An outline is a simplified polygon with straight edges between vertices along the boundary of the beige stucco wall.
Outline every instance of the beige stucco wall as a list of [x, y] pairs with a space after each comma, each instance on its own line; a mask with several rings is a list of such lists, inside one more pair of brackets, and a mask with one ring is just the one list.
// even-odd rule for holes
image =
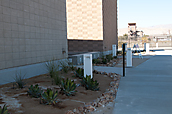
[[67, 23], [68, 39], [72, 39], [87, 40], [103, 40], [103, 29], [102, 12], [102, 0], [67, 0]]
[[115, 44], [116, 44], [118, 48], [118, 35], [117, 30], [118, 32], [117, 27], [117, 0], [102, 0], [103, 4], [103, 45], [104, 50], [112, 50], [112, 45]]
[[[0, 0], [0, 69], [9, 68], [13, 67], [38, 63], [49, 60], [53, 58], [57, 59], [61, 59], [67, 56], [67, 30], [66, 25], [66, 0], [9, 0]], [[62, 49], [66, 50], [66, 54], [62, 54]]]

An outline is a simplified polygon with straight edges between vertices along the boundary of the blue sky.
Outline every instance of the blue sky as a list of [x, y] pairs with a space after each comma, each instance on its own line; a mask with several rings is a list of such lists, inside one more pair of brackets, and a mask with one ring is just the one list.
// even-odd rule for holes
[[127, 28], [128, 22], [135, 22], [137, 23], [137, 27], [148, 27], [157, 25], [168, 24], [172, 24], [172, 0], [118, 0], [118, 27], [121, 28]]

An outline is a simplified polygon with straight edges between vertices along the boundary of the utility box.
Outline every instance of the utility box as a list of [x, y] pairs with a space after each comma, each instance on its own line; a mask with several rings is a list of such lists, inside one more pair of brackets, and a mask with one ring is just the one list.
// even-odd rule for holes
[[81, 54], [77, 54], [79, 55], [73, 55], [72, 57], [72, 61], [73, 65], [82, 65], [83, 63], [83, 55]]
[[89, 76], [90, 74], [92, 79], [93, 78], [92, 69], [92, 54], [84, 54], [83, 58], [84, 62], [84, 76], [85, 78], [87, 74]]

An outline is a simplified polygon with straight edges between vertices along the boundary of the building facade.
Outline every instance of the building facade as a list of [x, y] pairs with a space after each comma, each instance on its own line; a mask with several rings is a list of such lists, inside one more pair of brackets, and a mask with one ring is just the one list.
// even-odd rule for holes
[[57, 59], [61, 59], [66, 57], [67, 53], [67, 34], [66, 29], [67, 31], [66, 24], [66, 0], [53, 0], [49, 1], [45, 0], [1, 0], [0, 3], [0, 69], [4, 69], [27, 65], [39, 63], [52, 59], [52, 58]]
[[69, 53], [74, 52], [86, 52], [99, 51], [103, 51], [112, 50], [112, 44], [114, 44], [118, 45], [117, 24], [117, 0], [67, 0], [67, 24], [68, 44], [68, 49]]
[[27, 78], [30, 77], [42, 74], [47, 73], [45, 66], [45, 62], [53, 59], [57, 60], [66, 59], [68, 55], [67, 36], [66, 10], [66, 0], [0, 0], [0, 85], [6, 83], [5, 80], [10, 82], [15, 78], [15, 73], [20, 71], [25, 74]]

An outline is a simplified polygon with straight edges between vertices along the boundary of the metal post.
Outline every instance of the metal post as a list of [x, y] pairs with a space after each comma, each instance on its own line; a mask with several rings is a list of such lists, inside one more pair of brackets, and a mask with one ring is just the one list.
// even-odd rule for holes
[[123, 43], [123, 78], [125, 75], [125, 49], [126, 51], [125, 47], [125, 43]]

